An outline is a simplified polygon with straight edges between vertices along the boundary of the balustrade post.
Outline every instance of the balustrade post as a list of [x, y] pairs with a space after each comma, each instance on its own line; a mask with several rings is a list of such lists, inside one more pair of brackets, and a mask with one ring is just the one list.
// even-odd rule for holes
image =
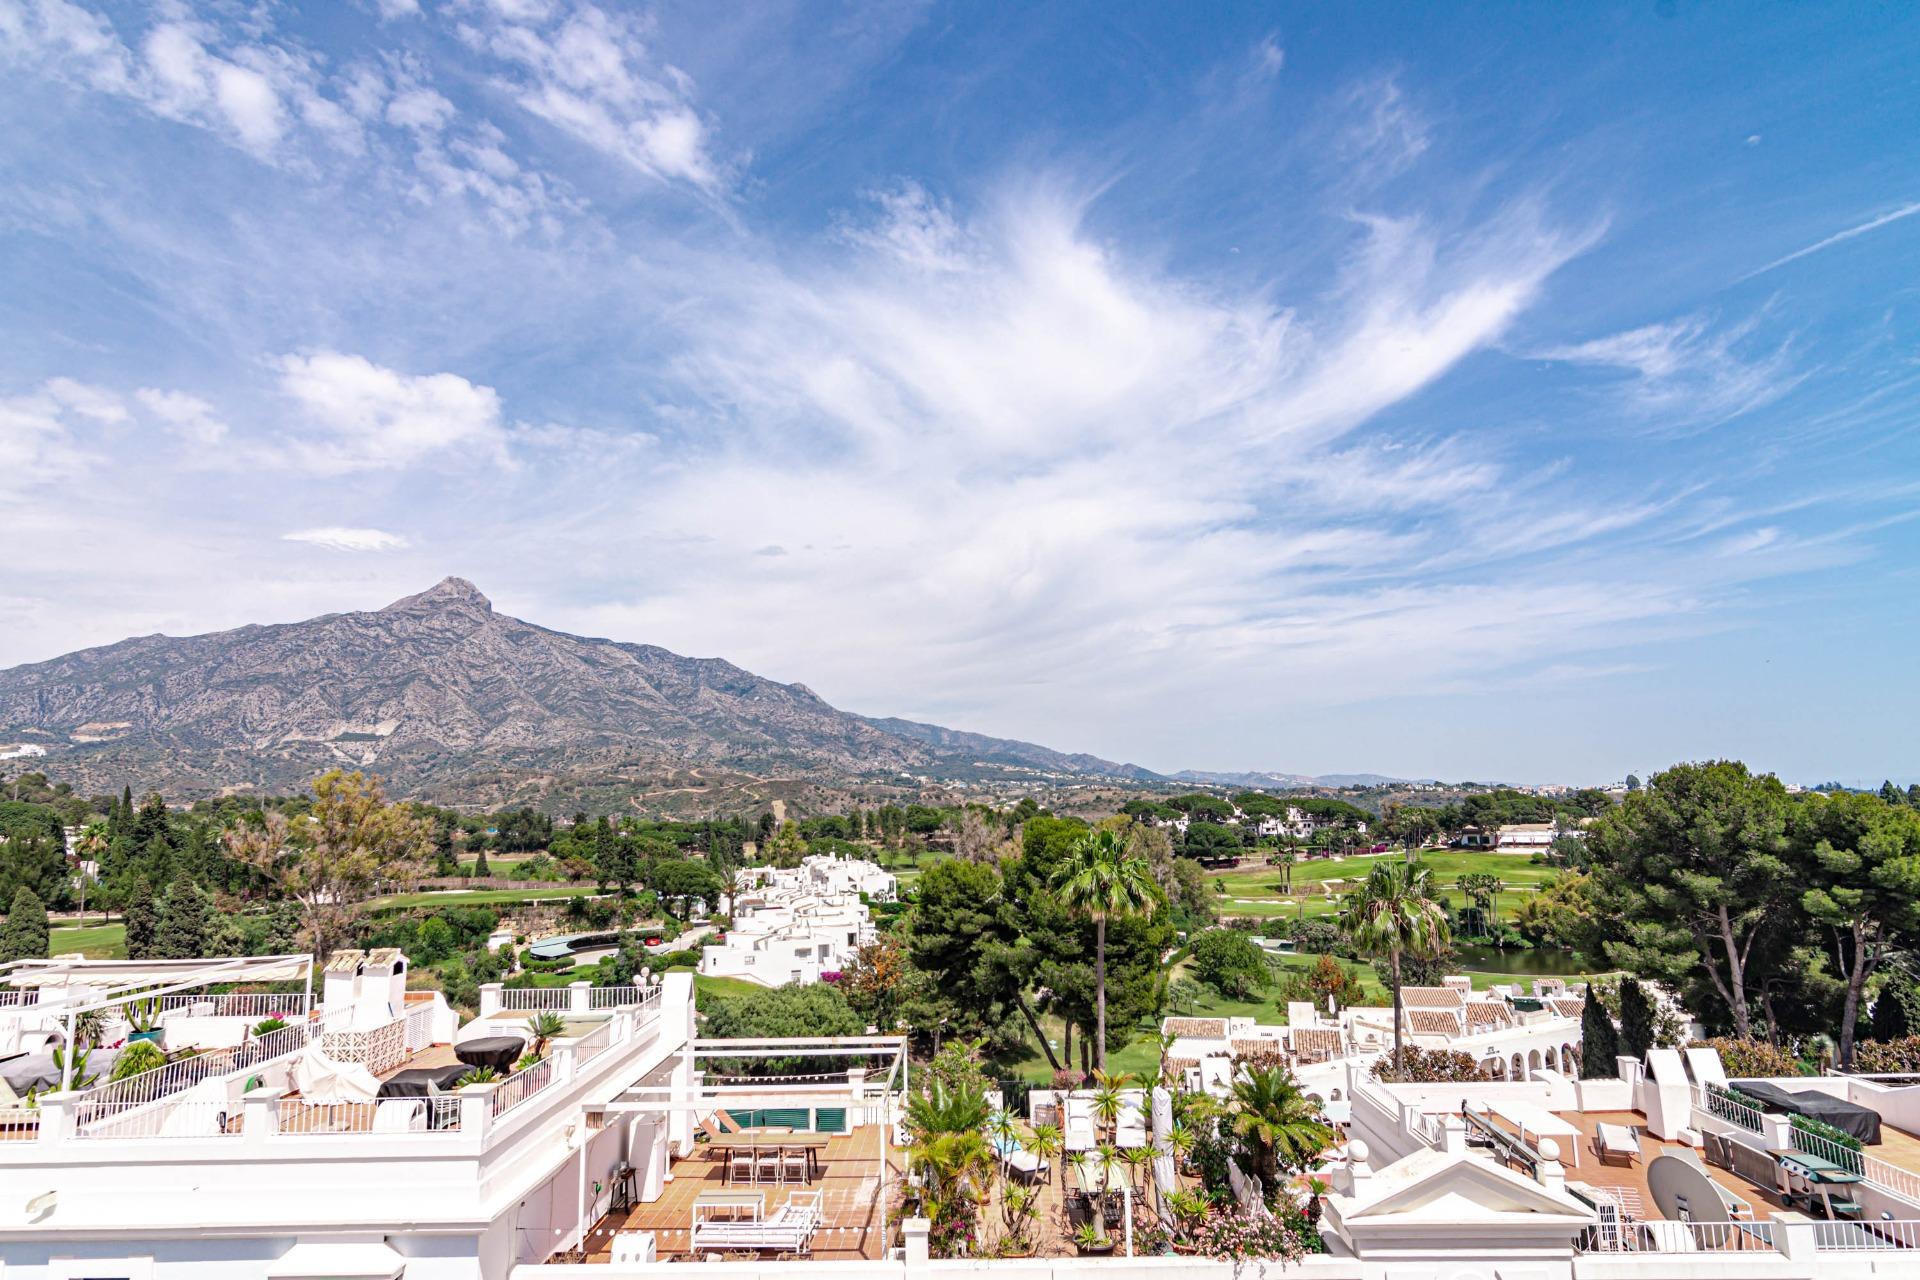
[[485, 1018], [501, 1012], [502, 1006], [504, 984], [500, 982], [480, 984], [480, 998], [479, 1017]]
[[569, 1013], [576, 1015], [584, 1015], [590, 1012], [592, 984], [587, 981], [578, 981], [569, 984], [568, 988], [570, 995]]
[[492, 1083], [463, 1085], [457, 1092], [461, 1105], [460, 1127], [463, 1135], [478, 1141], [484, 1141], [490, 1130], [492, 1119], [492, 1096], [499, 1086]]
[[570, 1044], [555, 1047], [552, 1051], [550, 1057], [553, 1075], [552, 1084], [557, 1085], [570, 1080], [574, 1077], [577, 1065], [575, 1045]]
[[38, 1140], [43, 1143], [61, 1143], [69, 1141], [74, 1137], [74, 1116], [72, 1108], [81, 1095], [78, 1091], [55, 1091], [40, 1095]]
[[284, 1091], [277, 1088], [261, 1088], [245, 1095], [242, 1101], [243, 1113], [242, 1137], [247, 1144], [263, 1144], [279, 1132], [279, 1105]]

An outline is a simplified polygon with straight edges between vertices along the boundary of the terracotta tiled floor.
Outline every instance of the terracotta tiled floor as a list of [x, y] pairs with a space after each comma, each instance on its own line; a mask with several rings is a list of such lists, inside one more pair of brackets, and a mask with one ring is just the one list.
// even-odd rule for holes
[[[1569, 1182], [1580, 1182], [1600, 1188], [1628, 1188], [1639, 1193], [1648, 1220], [1661, 1218], [1648, 1188], [1647, 1166], [1656, 1157], [1679, 1149], [1679, 1144], [1666, 1143], [1640, 1130], [1641, 1155], [1631, 1166], [1601, 1160], [1592, 1140], [1600, 1122], [1638, 1129], [1645, 1124], [1645, 1117], [1636, 1112], [1563, 1112], [1560, 1118], [1582, 1129], [1579, 1169], [1572, 1167], [1572, 1152], [1563, 1152], [1562, 1162]], [[1708, 1166], [1708, 1176], [1749, 1204], [1757, 1221], [1767, 1219], [1784, 1207], [1771, 1188], [1762, 1188], [1729, 1171]]]

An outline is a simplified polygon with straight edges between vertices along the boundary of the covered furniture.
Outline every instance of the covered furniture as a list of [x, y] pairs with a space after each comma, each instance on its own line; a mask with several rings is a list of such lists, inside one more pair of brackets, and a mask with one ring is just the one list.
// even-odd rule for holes
[[471, 1067], [490, 1067], [505, 1074], [510, 1072], [526, 1051], [526, 1040], [515, 1036], [489, 1036], [471, 1039], [454, 1045], [454, 1054], [459, 1061]]
[[378, 1098], [425, 1098], [451, 1089], [472, 1069], [464, 1065], [454, 1064], [440, 1067], [416, 1068], [401, 1071], [380, 1083], [377, 1094]]
[[1859, 1139], [1866, 1145], [1878, 1145], [1881, 1140], [1881, 1118], [1877, 1112], [1815, 1091], [1792, 1092], [1764, 1081], [1743, 1080], [1734, 1082], [1733, 1088], [1763, 1103], [1769, 1111], [1787, 1114], [1798, 1114], [1827, 1123]]
[[379, 1097], [379, 1081], [365, 1066], [357, 1063], [340, 1063], [328, 1056], [314, 1043], [295, 1061], [292, 1074], [301, 1099], [309, 1103], [371, 1101]]

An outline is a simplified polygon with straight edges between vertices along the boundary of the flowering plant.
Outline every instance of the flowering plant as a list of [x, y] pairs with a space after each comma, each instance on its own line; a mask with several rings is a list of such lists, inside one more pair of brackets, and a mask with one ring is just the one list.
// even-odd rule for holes
[[1217, 1211], [1209, 1214], [1193, 1231], [1193, 1245], [1202, 1256], [1218, 1259], [1280, 1259], [1290, 1261], [1299, 1259], [1305, 1251], [1296, 1228], [1281, 1218], [1269, 1216], [1256, 1217], [1236, 1211]]

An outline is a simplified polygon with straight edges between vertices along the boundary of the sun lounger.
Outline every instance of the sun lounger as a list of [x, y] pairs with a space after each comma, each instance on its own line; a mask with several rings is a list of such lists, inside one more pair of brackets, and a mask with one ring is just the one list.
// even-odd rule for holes
[[1147, 1134], [1145, 1118], [1141, 1107], [1137, 1103], [1128, 1102], [1123, 1104], [1116, 1121], [1115, 1146], [1124, 1149], [1145, 1147], [1147, 1143]]
[[1596, 1152], [1603, 1163], [1611, 1160], [1620, 1159], [1631, 1165], [1640, 1154], [1639, 1144], [1631, 1128], [1601, 1121], [1597, 1126], [1594, 1141]]
[[1083, 1097], [1068, 1097], [1065, 1107], [1066, 1118], [1063, 1135], [1063, 1146], [1066, 1151], [1091, 1151], [1096, 1147], [1098, 1140], [1091, 1109], [1091, 1100]]
[[1008, 1167], [1028, 1181], [1040, 1180], [1050, 1174], [1050, 1163], [1042, 1160], [1032, 1152], [1021, 1149], [1012, 1151], [1006, 1158]]

